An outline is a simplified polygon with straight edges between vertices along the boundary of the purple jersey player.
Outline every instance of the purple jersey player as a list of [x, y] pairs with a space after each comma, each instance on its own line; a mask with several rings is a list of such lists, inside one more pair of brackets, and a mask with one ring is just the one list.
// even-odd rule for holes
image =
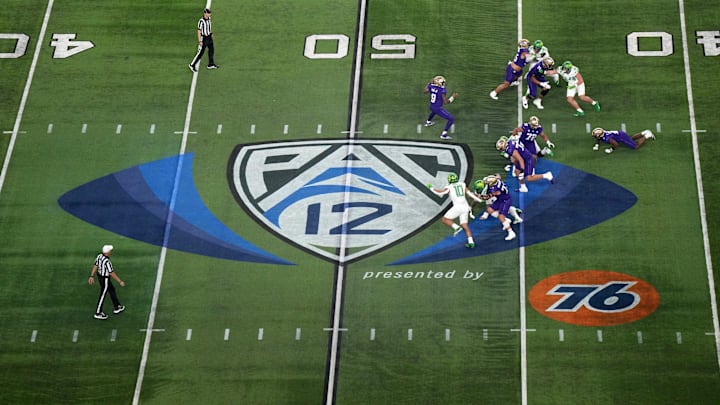
[[529, 53], [530, 40], [526, 39], [522, 39], [518, 41], [518, 49], [512, 61], [508, 62], [506, 69], [504, 82], [499, 85], [489, 94], [492, 99], [497, 100], [498, 98], [498, 94], [511, 86], [515, 86], [519, 85], [523, 70], [526, 63], [526, 59]]
[[[555, 146], [549, 139], [544, 132], [539, 120], [538, 116], [531, 116], [527, 123], [523, 123], [520, 127], [515, 128], [512, 133], [512, 137], [518, 137], [525, 147], [531, 154], [536, 156], [553, 155], [552, 151], [548, 148], [554, 148]], [[539, 135], [545, 142], [548, 149], [539, 150], [536, 139]]]
[[514, 166], [514, 172], [520, 184], [519, 192], [529, 192], [525, 182], [531, 182], [545, 179], [552, 183], [554, 178], [551, 171], [541, 174], [535, 174], [535, 156], [529, 152], [519, 140], [515, 139], [509, 139], [503, 136], [496, 143], [497, 150], [506, 153], [510, 158]]
[[[532, 65], [525, 76], [528, 88], [526, 95], [522, 99], [523, 108], [528, 109], [528, 100], [532, 100], [534, 105], [539, 109], [543, 109], [542, 102], [542, 98], [550, 91], [551, 87], [544, 76], [547, 74], [552, 74], [557, 73], [554, 69], [554, 61], [551, 57], [547, 57]], [[538, 95], [538, 87], [543, 89]]]
[[440, 136], [441, 139], [447, 140], [452, 139], [448, 134], [448, 131], [454, 123], [454, 118], [451, 113], [444, 109], [444, 105], [453, 102], [457, 96], [457, 93], [452, 93], [451, 97], [447, 97], [447, 90], [445, 89], [446, 81], [443, 76], [435, 76], [423, 91], [426, 94], [430, 93], [430, 103], [429, 107], [431, 111], [424, 125], [427, 127], [434, 125], [433, 119], [436, 114], [447, 121], [445, 127]]
[[648, 139], [656, 139], [656, 138], [652, 131], [647, 129], [630, 136], [623, 130], [609, 131], [599, 127], [594, 129], [593, 129], [591, 134], [595, 139], [595, 143], [593, 150], [597, 151], [601, 142], [611, 145], [610, 147], [605, 149], [605, 153], [609, 154], [615, 151], [619, 144], [622, 144], [631, 149], [638, 149], [643, 146]]
[[489, 215], [498, 219], [502, 226], [507, 232], [506, 240], [513, 240], [516, 236], [511, 226], [511, 221], [507, 216], [512, 205], [512, 200], [507, 185], [502, 181], [498, 175], [489, 175], [484, 178], [485, 189], [481, 194], [481, 198], [487, 200], [495, 197], [495, 201], [486, 206], [486, 211]]

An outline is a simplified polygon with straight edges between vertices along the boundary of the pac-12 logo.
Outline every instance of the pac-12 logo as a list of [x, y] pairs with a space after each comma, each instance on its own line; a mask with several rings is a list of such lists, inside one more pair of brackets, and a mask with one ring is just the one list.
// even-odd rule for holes
[[465, 180], [472, 171], [471, 153], [466, 145], [432, 142], [367, 139], [363, 140], [329, 139], [238, 145], [233, 152], [228, 163], [228, 181], [235, 197], [242, 207], [261, 224], [285, 240], [315, 255], [333, 262], [346, 263], [379, 251], [413, 234], [440, 215], [449, 203], [448, 199], [438, 197], [425, 187], [428, 183], [445, 184], [448, 174], [453, 172]]
[[648, 316], [657, 309], [660, 301], [659, 295], [653, 286], [643, 280], [621, 273], [609, 271], [585, 270], [554, 275], [538, 282], [529, 292], [529, 300], [534, 309], [545, 316], [558, 321], [585, 326], [608, 326], [633, 322]]

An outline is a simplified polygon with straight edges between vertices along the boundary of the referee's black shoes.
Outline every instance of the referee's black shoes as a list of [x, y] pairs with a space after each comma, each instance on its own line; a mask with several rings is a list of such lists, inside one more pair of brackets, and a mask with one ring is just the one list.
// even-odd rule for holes
[[112, 310], [114, 314], [118, 314], [124, 311], [125, 310], [125, 306], [121, 305]]
[[96, 319], [104, 320], [108, 318], [108, 316], [107, 315], [103, 313], [98, 313], [100, 314], [95, 314], [94, 317]]
[[210, 69], [218, 69], [219, 67], [218, 65], [214, 64], [210, 65], [209, 64], [207, 68]]
[[191, 71], [193, 72], [197, 72], [197, 68], [194, 65], [190, 64], [188, 66]]

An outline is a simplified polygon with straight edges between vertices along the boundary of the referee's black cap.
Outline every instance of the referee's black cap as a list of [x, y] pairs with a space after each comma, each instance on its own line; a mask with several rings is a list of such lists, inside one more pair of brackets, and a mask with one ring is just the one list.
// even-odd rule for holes
[[211, 14], [211, 10], [209, 8], [205, 8], [204, 10], [204, 14], [205, 13]]

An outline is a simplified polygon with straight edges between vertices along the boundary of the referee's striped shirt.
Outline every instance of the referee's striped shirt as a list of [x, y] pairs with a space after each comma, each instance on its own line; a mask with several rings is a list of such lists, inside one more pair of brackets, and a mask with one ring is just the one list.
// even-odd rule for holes
[[201, 35], [205, 37], [210, 36], [212, 35], [211, 20], [209, 19], [200, 18], [199, 22], [198, 23], [198, 30], [200, 31]]
[[95, 264], [98, 268], [97, 273], [100, 277], [109, 277], [113, 270], [112, 263], [108, 257], [101, 253], [96, 257]]

